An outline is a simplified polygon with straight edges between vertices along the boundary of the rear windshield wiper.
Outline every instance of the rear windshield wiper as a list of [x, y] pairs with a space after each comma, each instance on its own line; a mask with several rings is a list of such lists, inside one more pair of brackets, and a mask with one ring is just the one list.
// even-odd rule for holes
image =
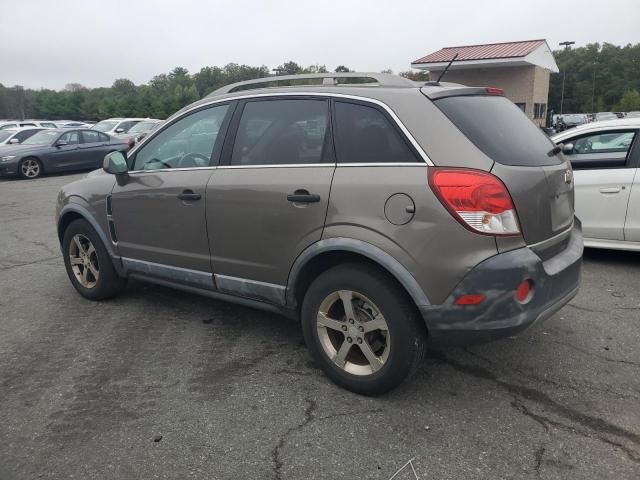
[[563, 144], [559, 144], [552, 148], [547, 154], [550, 157], [552, 157], [556, 155], [562, 151]]

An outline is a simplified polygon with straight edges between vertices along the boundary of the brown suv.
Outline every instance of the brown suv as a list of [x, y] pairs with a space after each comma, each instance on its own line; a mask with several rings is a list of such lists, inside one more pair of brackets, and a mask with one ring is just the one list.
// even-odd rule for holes
[[[574, 220], [572, 170], [560, 151], [497, 89], [433, 83], [421, 85], [394, 75], [348, 73], [269, 78], [227, 86], [176, 113], [125, 156], [118, 152], [106, 156], [103, 170], [63, 187], [58, 199], [57, 223], [66, 269], [75, 288], [86, 298], [100, 300], [118, 293], [129, 276], [300, 318], [307, 345], [326, 374], [339, 385], [363, 394], [378, 394], [397, 386], [420, 363], [427, 345], [461, 345], [513, 334], [560, 309], [577, 293], [581, 267], [582, 239], [578, 220]], [[275, 81], [297, 85], [267, 87]]]

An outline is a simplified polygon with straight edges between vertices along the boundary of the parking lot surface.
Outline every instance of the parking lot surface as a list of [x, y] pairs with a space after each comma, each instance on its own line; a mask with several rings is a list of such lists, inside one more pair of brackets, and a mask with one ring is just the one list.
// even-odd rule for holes
[[554, 317], [514, 338], [458, 351], [432, 353], [415, 377], [395, 391], [380, 398], [361, 397], [335, 387], [314, 365], [304, 347], [299, 325], [278, 316], [133, 281], [121, 297], [101, 303], [84, 300], [73, 289], [66, 276], [52, 218], [59, 187], [85, 174], [48, 177], [34, 181], [0, 180], [0, 479], [69, 478], [90, 479], [355, 478], [388, 479], [412, 459], [395, 479], [532, 478], [638, 479], [640, 474], [640, 254], [620, 252], [586, 251], [581, 293]]

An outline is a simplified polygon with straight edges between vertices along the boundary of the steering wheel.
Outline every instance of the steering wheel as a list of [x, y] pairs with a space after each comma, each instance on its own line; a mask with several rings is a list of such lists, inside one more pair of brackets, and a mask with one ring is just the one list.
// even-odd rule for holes
[[[165, 162], [161, 160], [156, 158], [153, 158], [145, 162], [143, 166], [143, 170], [147, 169], [147, 166], [153, 164], [161, 164], [163, 167], [168, 168], [172, 168], [172, 166]], [[157, 168], [152, 168], [155, 169]]]
[[[185, 168], [194, 167], [207, 166], [210, 160], [210, 158], [202, 154], [193, 152], [194, 153], [189, 153], [185, 155], [180, 159], [179, 164], [179, 168]], [[200, 160], [204, 163], [200, 164], [197, 160]]]

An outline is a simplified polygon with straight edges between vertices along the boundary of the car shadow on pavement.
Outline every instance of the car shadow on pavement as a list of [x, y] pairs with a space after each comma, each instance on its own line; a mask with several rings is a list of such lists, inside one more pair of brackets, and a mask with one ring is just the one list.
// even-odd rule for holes
[[623, 264], [628, 266], [631, 265], [640, 266], [640, 252], [630, 251], [616, 250], [589, 248], [585, 248], [583, 257], [585, 261], [610, 265], [619, 265]]

